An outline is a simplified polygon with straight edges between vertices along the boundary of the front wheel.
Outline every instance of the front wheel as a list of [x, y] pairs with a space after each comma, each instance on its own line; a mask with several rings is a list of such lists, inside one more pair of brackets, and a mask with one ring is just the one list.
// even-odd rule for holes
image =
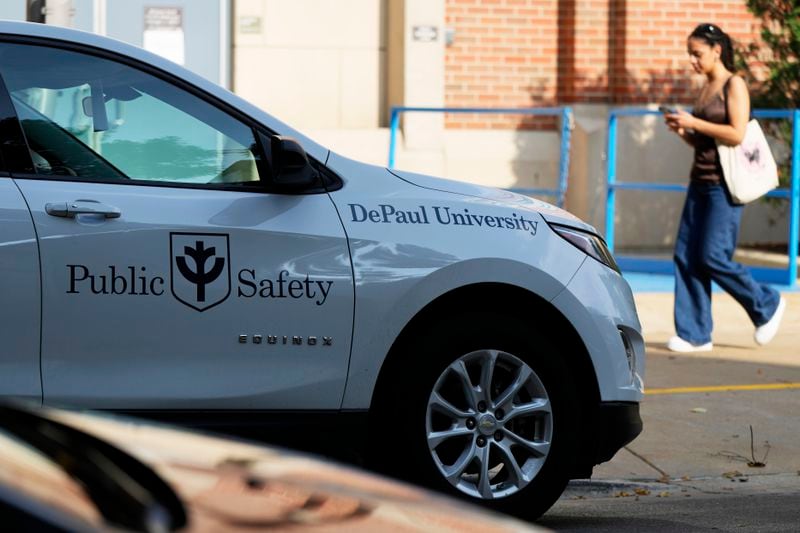
[[[416, 479], [434, 488], [525, 518], [536, 518], [546, 511], [560, 496], [569, 478], [570, 465], [576, 448], [579, 404], [563, 353], [543, 334], [532, 330], [530, 325], [518, 319], [485, 314], [472, 314], [441, 322], [433, 326], [408, 353], [402, 377], [393, 384], [390, 418], [398, 423], [401, 432], [393, 432], [393, 461], [406, 472], [417, 472]], [[410, 398], [404, 409], [400, 400]]]
[[479, 499], [494, 500], [513, 495], [525, 489], [541, 470], [548, 456], [553, 436], [553, 413], [548, 393], [540, 377], [524, 362], [515, 355], [498, 350], [484, 349], [465, 354], [454, 361], [440, 374], [429, 396], [425, 416], [427, 445], [430, 456], [443, 478], [460, 492]]

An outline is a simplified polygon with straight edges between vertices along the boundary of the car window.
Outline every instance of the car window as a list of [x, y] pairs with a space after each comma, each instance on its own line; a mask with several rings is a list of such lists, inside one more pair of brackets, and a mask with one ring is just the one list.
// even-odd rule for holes
[[27, 140], [36, 171], [40, 174], [73, 176], [89, 180], [143, 180], [180, 183], [209, 184], [248, 184], [259, 180], [257, 166], [258, 152], [251, 128], [198, 97], [157, 77], [123, 64], [86, 54], [41, 46], [1, 43], [0, 48], [0, 67]]

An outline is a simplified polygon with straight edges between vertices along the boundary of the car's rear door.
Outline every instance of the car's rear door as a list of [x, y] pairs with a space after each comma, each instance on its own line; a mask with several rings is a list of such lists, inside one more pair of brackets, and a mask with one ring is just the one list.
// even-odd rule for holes
[[14, 180], [30, 207], [38, 237], [42, 268], [42, 383], [45, 403], [124, 409], [332, 409], [340, 406], [348, 365], [354, 293], [346, 239], [334, 206], [326, 193], [292, 195], [267, 193], [264, 184], [268, 160], [250, 120], [169, 77], [132, 62], [44, 43], [0, 42], [0, 68], [30, 151], [30, 159], [13, 169]]

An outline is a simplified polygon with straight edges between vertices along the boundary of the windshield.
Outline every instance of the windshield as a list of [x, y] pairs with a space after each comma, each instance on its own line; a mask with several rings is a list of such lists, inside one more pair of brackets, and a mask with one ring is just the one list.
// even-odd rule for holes
[[4, 485], [22, 493], [30, 498], [97, 527], [103, 524], [102, 517], [81, 486], [52, 461], [24, 442], [0, 430], [0, 448], [3, 452], [0, 456], [0, 485]]
[[[180, 499], [170, 486], [149, 467], [137, 459], [104, 440], [48, 417], [45, 410], [16, 405], [0, 405], [0, 434], [18, 450], [18, 454], [3, 453], [3, 459], [11, 458], [13, 467], [6, 469], [6, 485], [0, 485], [0, 504], [5, 506], [12, 517], [23, 516], [24, 512], [20, 507], [31, 507], [31, 500], [20, 504], [14, 496], [19, 488], [35, 502], [33, 512], [26, 508], [27, 514], [42, 520], [54, 518], [46, 503], [52, 502], [67, 509], [69, 516], [95, 522], [102, 515], [103, 523], [138, 531], [167, 531], [181, 528], [187, 524], [187, 514]], [[68, 488], [56, 497], [51, 491], [63, 486]], [[80, 485], [83, 491], [74, 491], [74, 482]], [[45, 483], [35, 483], [39, 479], [44, 479]], [[93, 505], [93, 510], [88, 507], [88, 501]]]

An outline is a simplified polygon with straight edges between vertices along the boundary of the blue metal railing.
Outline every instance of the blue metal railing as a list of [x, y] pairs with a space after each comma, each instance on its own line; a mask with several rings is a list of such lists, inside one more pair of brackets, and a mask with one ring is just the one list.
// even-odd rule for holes
[[[789, 188], [781, 188], [768, 192], [767, 197], [788, 199], [790, 203], [788, 249], [789, 264], [787, 269], [758, 267], [749, 267], [754, 276], [761, 281], [795, 286], [797, 274], [798, 239], [800, 235], [800, 148], [800, 109], [773, 110], [769, 109], [753, 110], [753, 117], [769, 119], [789, 119], [793, 123], [790, 183]], [[607, 144], [607, 195], [605, 229], [606, 242], [613, 253], [614, 247], [614, 230], [616, 190], [639, 190], [685, 192], [688, 186], [684, 184], [664, 183], [616, 182], [617, 158], [617, 125], [618, 117], [625, 117], [651, 115], [661, 115], [659, 111], [647, 109], [620, 109], [611, 111], [609, 118]], [[673, 262], [665, 260], [617, 257], [619, 264], [623, 270], [657, 273], [673, 273]]]
[[399, 124], [400, 114], [411, 112], [495, 114], [518, 114], [538, 116], [555, 116], [561, 118], [561, 139], [558, 184], [556, 189], [521, 188], [510, 188], [511, 191], [529, 195], [541, 195], [554, 197], [558, 206], [563, 207], [568, 184], [569, 160], [571, 137], [572, 111], [570, 107], [516, 108], [474, 108], [422, 107], [407, 107], [397, 106], [391, 108], [390, 125], [390, 140], [389, 145], [388, 168], [394, 168], [396, 147]]

